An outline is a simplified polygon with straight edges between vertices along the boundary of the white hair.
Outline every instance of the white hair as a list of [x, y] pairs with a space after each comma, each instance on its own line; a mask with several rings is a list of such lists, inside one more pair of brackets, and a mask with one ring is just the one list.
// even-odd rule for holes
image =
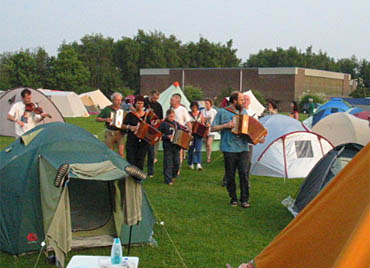
[[112, 94], [111, 97], [112, 102], [116, 96], [117, 96], [121, 97], [122, 100], [122, 95], [122, 94], [118, 92], [116, 92]]

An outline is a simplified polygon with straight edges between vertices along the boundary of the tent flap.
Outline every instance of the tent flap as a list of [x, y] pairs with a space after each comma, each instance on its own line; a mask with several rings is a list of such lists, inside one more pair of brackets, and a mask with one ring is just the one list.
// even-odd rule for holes
[[70, 167], [72, 175], [80, 179], [95, 180], [109, 181], [121, 179], [127, 176], [126, 172], [118, 168], [110, 161], [106, 161], [99, 163], [93, 163], [83, 164], [79, 163], [75, 164], [71, 164]]

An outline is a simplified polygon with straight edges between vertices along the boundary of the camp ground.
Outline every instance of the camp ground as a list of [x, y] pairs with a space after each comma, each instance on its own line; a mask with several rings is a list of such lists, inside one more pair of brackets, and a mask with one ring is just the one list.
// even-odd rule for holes
[[310, 172], [302, 184], [294, 199], [290, 197], [282, 201], [285, 204], [290, 212], [295, 216], [309, 204], [324, 188], [356, 155], [363, 147], [362, 145], [353, 143], [348, 143], [337, 146], [331, 150], [322, 158], [320, 160]]
[[333, 147], [330, 141], [316, 133], [309, 130], [300, 122], [288, 116], [278, 114], [263, 117], [258, 121], [268, 130], [268, 134], [264, 143], [254, 146], [252, 158], [251, 174], [255, 175], [288, 178], [299, 178], [306, 177], [315, 164]]
[[134, 167], [130, 165], [116, 153], [110, 150], [90, 133], [74, 125], [58, 122], [38, 126], [21, 137], [0, 152], [0, 230], [0, 250], [15, 255], [40, 250], [42, 241], [46, 242], [48, 247], [54, 250], [59, 260], [63, 263], [66, 255], [71, 249], [112, 245], [113, 237], [121, 237], [122, 242], [127, 244], [129, 236], [128, 225], [135, 225], [132, 230], [132, 243], [152, 243], [153, 227], [155, 220], [150, 206], [140, 183], [131, 177]]
[[[15, 132], [14, 123], [8, 120], [7, 119], [7, 115], [10, 109], [13, 104], [22, 100], [21, 93], [25, 88], [21, 87], [6, 91], [0, 96], [0, 136], [15, 136]], [[45, 112], [50, 114], [52, 118], [45, 118], [37, 124], [39, 125], [44, 124], [52, 122], [64, 122], [64, 118], [62, 114], [55, 104], [49, 99], [46, 95], [39, 91], [31, 88], [27, 88], [31, 91], [32, 97], [32, 102], [40, 106]]]
[[320, 120], [324, 119], [327, 116], [334, 113], [341, 112], [345, 112], [351, 108], [352, 106], [341, 98], [332, 98], [331, 100], [319, 107], [313, 116], [312, 123], [312, 127], [317, 124]]
[[318, 133], [332, 142], [334, 146], [335, 146], [347, 143], [356, 143], [360, 144], [364, 146], [370, 141], [370, 125], [368, 120], [361, 119], [351, 114], [343, 112], [339, 112], [330, 115], [321, 120], [314, 126], [313, 125], [312, 131]]
[[80, 98], [75, 92], [69, 91], [62, 91], [46, 89], [37, 89], [44, 94], [49, 97], [58, 108], [64, 117], [87, 117], [90, 115], [89, 114]]
[[254, 258], [249, 267], [263, 268], [278, 267], [335, 267], [339, 268], [354, 267], [369, 268], [370, 260], [369, 238], [370, 234], [370, 207], [369, 166], [370, 144], [368, 144], [346, 166], [298, 215], [263, 251]]
[[103, 109], [107, 106], [112, 105], [112, 103], [99, 89], [97, 90], [88, 92], [80, 94], [79, 96], [89, 113], [96, 113]]

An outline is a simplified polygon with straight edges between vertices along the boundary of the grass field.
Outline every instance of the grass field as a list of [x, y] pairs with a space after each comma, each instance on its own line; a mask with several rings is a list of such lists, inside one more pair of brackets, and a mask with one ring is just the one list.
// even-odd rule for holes
[[[294, 195], [298, 189], [302, 179], [286, 180], [275, 178], [251, 176], [251, 209], [242, 209], [241, 207], [231, 208], [228, 203], [229, 199], [225, 188], [220, 186], [223, 175], [223, 160], [221, 152], [217, 152], [212, 155], [214, 160], [211, 164], [204, 163], [204, 171], [195, 171], [184, 167], [180, 176], [172, 188], [163, 183], [162, 168], [162, 153], [159, 154], [159, 161], [155, 166], [155, 177], [146, 181], [144, 186], [157, 218], [157, 222], [164, 221], [164, 225], [156, 224], [154, 228], [154, 238], [158, 243], [157, 247], [148, 245], [132, 248], [131, 255], [140, 257], [140, 267], [225, 267], [226, 262], [237, 268], [240, 263], [248, 261], [258, 254], [292, 219], [290, 213], [279, 202], [288, 195]], [[37, 254], [15, 257], [0, 251], [0, 267], [33, 267], [37, 258]], [[67, 121], [84, 128], [102, 139], [103, 124], [96, 123], [93, 117], [68, 119]], [[98, 248], [86, 250], [74, 251], [68, 255], [68, 261], [74, 255], [110, 255], [110, 248]], [[15, 139], [6, 137], [0, 137], [0, 150], [11, 143]], [[46, 264], [43, 255], [37, 267], [54, 267]]]

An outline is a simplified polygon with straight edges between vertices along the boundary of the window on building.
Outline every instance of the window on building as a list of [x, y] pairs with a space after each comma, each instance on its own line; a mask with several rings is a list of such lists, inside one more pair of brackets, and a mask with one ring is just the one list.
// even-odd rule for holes
[[301, 141], [295, 141], [295, 146], [298, 159], [299, 158], [313, 158], [313, 152], [312, 145], [310, 140], [303, 140]]

